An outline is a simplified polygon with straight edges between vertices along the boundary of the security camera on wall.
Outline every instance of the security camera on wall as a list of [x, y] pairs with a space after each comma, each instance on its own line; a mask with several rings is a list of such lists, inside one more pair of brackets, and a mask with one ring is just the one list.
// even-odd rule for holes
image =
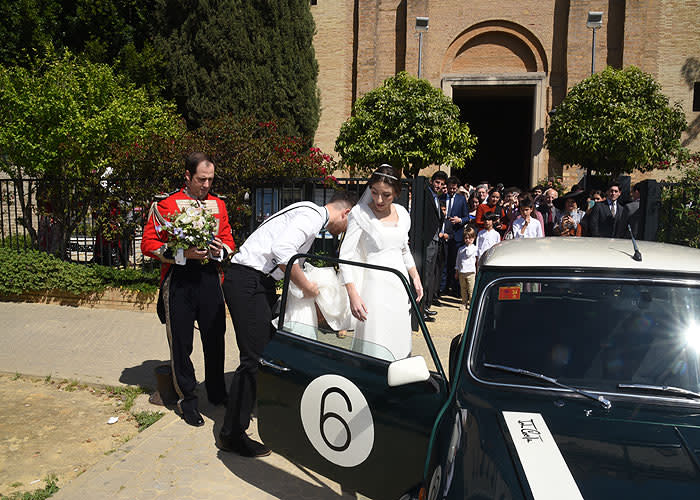
[[416, 17], [416, 22], [415, 27], [416, 31], [422, 32], [428, 31], [429, 25], [429, 18], [427, 17]]

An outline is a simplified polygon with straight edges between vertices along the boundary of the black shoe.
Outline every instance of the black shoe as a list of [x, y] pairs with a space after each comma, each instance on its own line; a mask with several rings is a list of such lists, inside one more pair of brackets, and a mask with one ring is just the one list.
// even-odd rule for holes
[[437, 311], [434, 311], [426, 308], [424, 311], [425, 314], [429, 316], [434, 316], [438, 314]]
[[182, 417], [186, 423], [192, 426], [199, 427], [204, 425], [204, 421], [200, 413], [196, 410], [188, 410], [183, 412]]
[[437, 320], [434, 317], [426, 315], [424, 315], [423, 318], [424, 322], [434, 322]]
[[219, 439], [216, 443], [216, 445], [220, 450], [228, 452], [234, 452], [245, 457], [263, 457], [271, 454], [271, 450], [263, 444], [253, 440], [244, 434], [241, 437], [235, 438], [230, 437], [223, 434], [219, 434]]
[[437, 306], [441, 306], [443, 305], [441, 301], [436, 298], [432, 300], [432, 305]]

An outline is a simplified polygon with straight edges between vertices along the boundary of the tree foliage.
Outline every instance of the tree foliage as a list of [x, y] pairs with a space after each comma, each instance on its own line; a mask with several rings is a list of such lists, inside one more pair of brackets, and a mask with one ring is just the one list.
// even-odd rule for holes
[[671, 178], [662, 191], [662, 208], [660, 212], [660, 224], [659, 241], [682, 244], [696, 248], [700, 248], [700, 153], [695, 152], [677, 166], [680, 170], [679, 175]]
[[554, 157], [564, 164], [578, 164], [603, 174], [616, 175], [630, 173], [636, 169], [644, 172], [655, 168], [679, 154], [681, 149], [680, 136], [686, 125], [685, 116], [679, 104], [670, 105], [667, 97], [661, 93], [661, 87], [651, 76], [634, 67], [619, 70], [609, 67], [602, 72], [585, 79], [571, 89], [554, 114], [546, 136], [546, 145]]
[[215, 2], [184, 0], [159, 0], [155, 23], [159, 28], [156, 45], [167, 61], [166, 68], [169, 95], [175, 98], [179, 110], [193, 127], [201, 125], [203, 121], [228, 113], [253, 115], [262, 120], [282, 120], [287, 134], [311, 139], [314, 135], [320, 114], [319, 99], [316, 84], [318, 70], [312, 44], [315, 26], [307, 0], [231, 0]]
[[37, 236], [32, 221], [33, 210], [52, 214], [58, 240], [51, 247], [56, 253], [63, 254], [70, 234], [84, 218], [89, 202], [110, 162], [113, 144], [128, 143], [152, 133], [175, 134], [182, 128], [172, 106], [149, 98], [143, 89], [138, 89], [115, 75], [109, 66], [79, 61], [68, 52], [59, 58], [47, 57], [29, 69], [17, 66], [10, 68], [0, 67], [0, 169], [11, 177], [20, 190], [24, 189], [24, 180], [29, 177], [46, 179], [42, 192], [36, 193], [40, 203], [34, 208], [30, 192], [21, 194], [23, 222], [35, 242]]
[[352, 115], [342, 126], [334, 148], [342, 155], [343, 163], [360, 172], [371, 171], [382, 163], [388, 163], [415, 176], [423, 168], [431, 164], [450, 164], [455, 167], [461, 167], [473, 156], [476, 139], [470, 132], [468, 125], [459, 122], [459, 108], [438, 89], [433, 87], [428, 81], [410, 76], [404, 71], [384, 81], [383, 85], [367, 93], [355, 103]]
[[151, 39], [153, 34], [152, 13], [155, 7], [155, 0], [0, 0], [0, 17], [4, 20], [0, 27], [0, 65], [8, 66], [17, 65], [30, 67], [34, 59], [48, 56], [54, 49], [60, 51], [66, 49], [75, 54], [79, 54], [92, 62], [110, 64], [140, 87], [144, 86], [156, 94], [162, 87], [164, 61], [154, 49]]
[[[224, 115], [218, 118], [205, 121], [202, 127], [177, 137], [171, 137], [154, 134], [140, 141], [119, 147], [113, 154], [112, 171], [97, 217], [105, 231], [114, 230], [114, 234], [105, 234], [110, 239], [116, 239], [120, 234], [132, 232], [140, 228], [149, 205], [158, 193], [164, 193], [183, 187], [184, 157], [192, 151], [203, 151], [211, 157], [217, 168], [213, 191], [224, 196], [233, 230], [240, 230], [246, 227], [250, 214], [250, 205], [245, 199], [246, 192], [252, 196], [252, 189], [264, 183], [277, 186], [281, 180], [297, 177], [316, 177], [319, 183], [332, 188], [337, 184], [330, 174], [337, 166], [332, 157], [316, 148], [308, 148], [303, 138], [285, 135], [276, 122], [260, 122], [250, 117], [237, 117], [233, 115]], [[113, 210], [115, 206], [135, 208], [143, 217], [133, 217], [133, 210]]]

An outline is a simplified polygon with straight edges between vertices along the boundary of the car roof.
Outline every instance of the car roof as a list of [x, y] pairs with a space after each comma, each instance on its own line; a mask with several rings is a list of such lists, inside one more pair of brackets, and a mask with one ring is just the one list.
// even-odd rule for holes
[[631, 257], [635, 254], [632, 240], [620, 239], [565, 237], [540, 238], [506, 240], [494, 246], [480, 259], [479, 267], [568, 268], [577, 268], [635, 270], [692, 273], [700, 273], [700, 250], [682, 246], [655, 242], [637, 241], [642, 257], [642, 261], [636, 261]]

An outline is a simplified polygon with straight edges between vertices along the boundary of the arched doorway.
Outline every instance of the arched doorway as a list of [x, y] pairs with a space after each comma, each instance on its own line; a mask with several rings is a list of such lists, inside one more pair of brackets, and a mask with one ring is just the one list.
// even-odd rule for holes
[[493, 184], [501, 182], [507, 186], [514, 185], [527, 188], [548, 173], [542, 152], [544, 129], [545, 94], [547, 69], [546, 56], [542, 46], [535, 36], [524, 27], [508, 21], [497, 20], [480, 23], [467, 29], [454, 40], [446, 52], [443, 62], [442, 89], [460, 108], [461, 119], [469, 124], [472, 131], [479, 139], [475, 155], [464, 168], [454, 172], [463, 180], [474, 184], [486, 179]]

